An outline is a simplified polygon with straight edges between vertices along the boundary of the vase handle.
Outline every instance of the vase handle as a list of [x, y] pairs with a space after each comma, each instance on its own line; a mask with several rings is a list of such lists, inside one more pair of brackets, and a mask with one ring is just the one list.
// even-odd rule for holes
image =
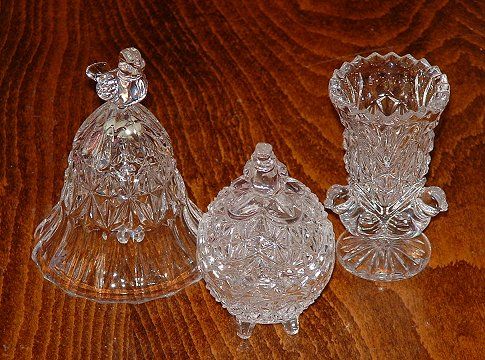
[[431, 217], [435, 216], [440, 212], [447, 211], [448, 207], [445, 194], [443, 190], [440, 187], [432, 186], [430, 187], [424, 187], [421, 192], [417, 199], [417, 202], [421, 210], [427, 215]]
[[327, 192], [326, 199], [324, 202], [324, 206], [339, 215], [344, 213], [348, 211], [354, 204], [354, 200], [350, 193], [348, 186], [336, 185], [332, 185]]

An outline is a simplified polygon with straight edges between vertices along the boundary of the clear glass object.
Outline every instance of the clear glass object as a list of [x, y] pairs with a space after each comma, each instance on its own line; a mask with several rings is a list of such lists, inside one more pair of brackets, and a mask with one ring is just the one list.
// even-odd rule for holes
[[259, 142], [250, 160], [244, 166], [244, 174], [220, 191], [203, 216], [198, 232], [197, 259], [210, 293], [236, 318], [238, 325], [238, 335], [243, 339], [249, 338], [256, 323], [265, 324], [282, 323], [287, 333], [296, 334], [299, 329], [298, 316], [320, 295], [330, 278], [334, 263], [334, 232], [323, 206], [315, 195], [302, 183], [288, 176], [287, 168], [275, 157], [271, 145]]
[[77, 132], [69, 158], [60, 199], [49, 215], [37, 228], [34, 235], [37, 243], [31, 256], [46, 278], [70, 294], [102, 302], [119, 302], [138, 303], [171, 295], [201, 278], [196, 263], [196, 233], [201, 214], [195, 205], [188, 199], [183, 179], [177, 169], [172, 147], [168, 134], [151, 112], [139, 103], [147, 94], [147, 81], [143, 71], [145, 63], [137, 49], [128, 48], [121, 51], [117, 69], [105, 71], [106, 63], [96, 63], [87, 68], [86, 75], [95, 80], [98, 95], [107, 102], [94, 111], [85, 121]]
[[418, 61], [410, 55], [401, 57], [392, 53], [383, 56], [375, 53], [365, 58], [357, 57], [334, 72], [329, 84], [329, 95], [345, 128], [344, 134], [345, 164], [349, 175], [347, 186], [335, 185], [328, 190], [325, 206], [338, 214], [347, 231], [339, 237], [336, 251], [339, 262], [350, 272], [365, 279], [380, 281], [389, 281], [409, 278], [422, 271], [430, 259], [431, 245], [423, 232], [432, 217], [448, 208], [443, 190], [435, 186], [424, 187], [434, 138], [434, 130], [449, 99], [450, 89], [446, 75], [423, 59]]

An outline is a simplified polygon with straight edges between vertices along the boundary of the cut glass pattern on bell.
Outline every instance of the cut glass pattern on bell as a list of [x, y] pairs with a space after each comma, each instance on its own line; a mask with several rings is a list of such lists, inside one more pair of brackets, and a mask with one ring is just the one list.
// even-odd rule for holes
[[332, 226], [322, 205], [316, 196], [302, 183], [288, 176], [287, 168], [275, 157], [271, 145], [260, 142], [244, 169], [244, 174], [232, 182], [230, 186], [221, 190], [204, 215], [199, 228], [197, 251], [197, 259], [210, 293], [235, 317], [238, 323], [238, 336], [248, 339], [256, 323], [265, 324], [282, 323], [289, 334], [296, 334], [299, 328], [298, 321], [299, 315], [318, 298], [330, 278], [334, 263], [334, 235]]
[[195, 205], [188, 199], [183, 179], [177, 169], [169, 136], [155, 116], [139, 102], [147, 95], [147, 81], [143, 72], [145, 63], [137, 49], [129, 48], [121, 51], [118, 69], [105, 71], [105, 63], [97, 63], [88, 67], [86, 74], [97, 82], [96, 89], [99, 96], [107, 102], [94, 111], [82, 125], [76, 134], [65, 174], [65, 180], [60, 199], [49, 215], [37, 228], [34, 236], [37, 243], [31, 256], [46, 278], [70, 294], [102, 302], [122, 302], [137, 303], [171, 295], [200, 278], [195, 259], [196, 246], [195, 237], [201, 214]]

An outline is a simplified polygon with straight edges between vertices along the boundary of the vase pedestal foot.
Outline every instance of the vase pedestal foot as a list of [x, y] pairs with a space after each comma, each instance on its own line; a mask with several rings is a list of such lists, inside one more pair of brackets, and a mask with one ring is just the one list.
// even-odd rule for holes
[[426, 266], [429, 261], [431, 253], [431, 247], [428, 238], [423, 234], [413, 238], [407, 239], [388, 239], [384, 238], [372, 239], [361, 236], [355, 236], [345, 231], [339, 238], [337, 243], [336, 250], [338, 260], [343, 267], [354, 275], [368, 280], [377, 281], [395, 281], [409, 278], [421, 272]]

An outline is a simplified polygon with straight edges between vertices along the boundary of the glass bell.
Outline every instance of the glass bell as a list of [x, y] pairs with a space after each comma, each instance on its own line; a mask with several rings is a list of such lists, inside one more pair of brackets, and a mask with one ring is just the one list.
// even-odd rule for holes
[[232, 182], [230, 186], [221, 190], [202, 218], [198, 234], [197, 259], [210, 293], [236, 318], [238, 325], [238, 335], [243, 339], [249, 338], [256, 323], [265, 324], [282, 323], [287, 333], [296, 334], [299, 329], [298, 317], [320, 295], [330, 278], [334, 264], [334, 239], [333, 227], [316, 195], [300, 182], [288, 176], [287, 168], [275, 157], [271, 145], [259, 142], [250, 160], [246, 163], [243, 175]]
[[95, 80], [97, 93], [106, 102], [88, 117], [77, 132], [69, 158], [61, 197], [48, 216], [37, 228], [34, 235], [37, 243], [31, 256], [46, 278], [70, 294], [102, 302], [118, 302], [137, 303], [169, 296], [200, 279], [195, 260], [196, 247], [195, 238], [201, 214], [195, 205], [188, 199], [183, 179], [177, 169], [169, 136], [154, 115], [139, 102], [147, 95], [147, 81], [143, 72], [145, 62], [136, 48], [128, 48], [121, 51], [118, 68], [105, 71], [106, 63], [96, 63], [87, 68], [86, 75]]

